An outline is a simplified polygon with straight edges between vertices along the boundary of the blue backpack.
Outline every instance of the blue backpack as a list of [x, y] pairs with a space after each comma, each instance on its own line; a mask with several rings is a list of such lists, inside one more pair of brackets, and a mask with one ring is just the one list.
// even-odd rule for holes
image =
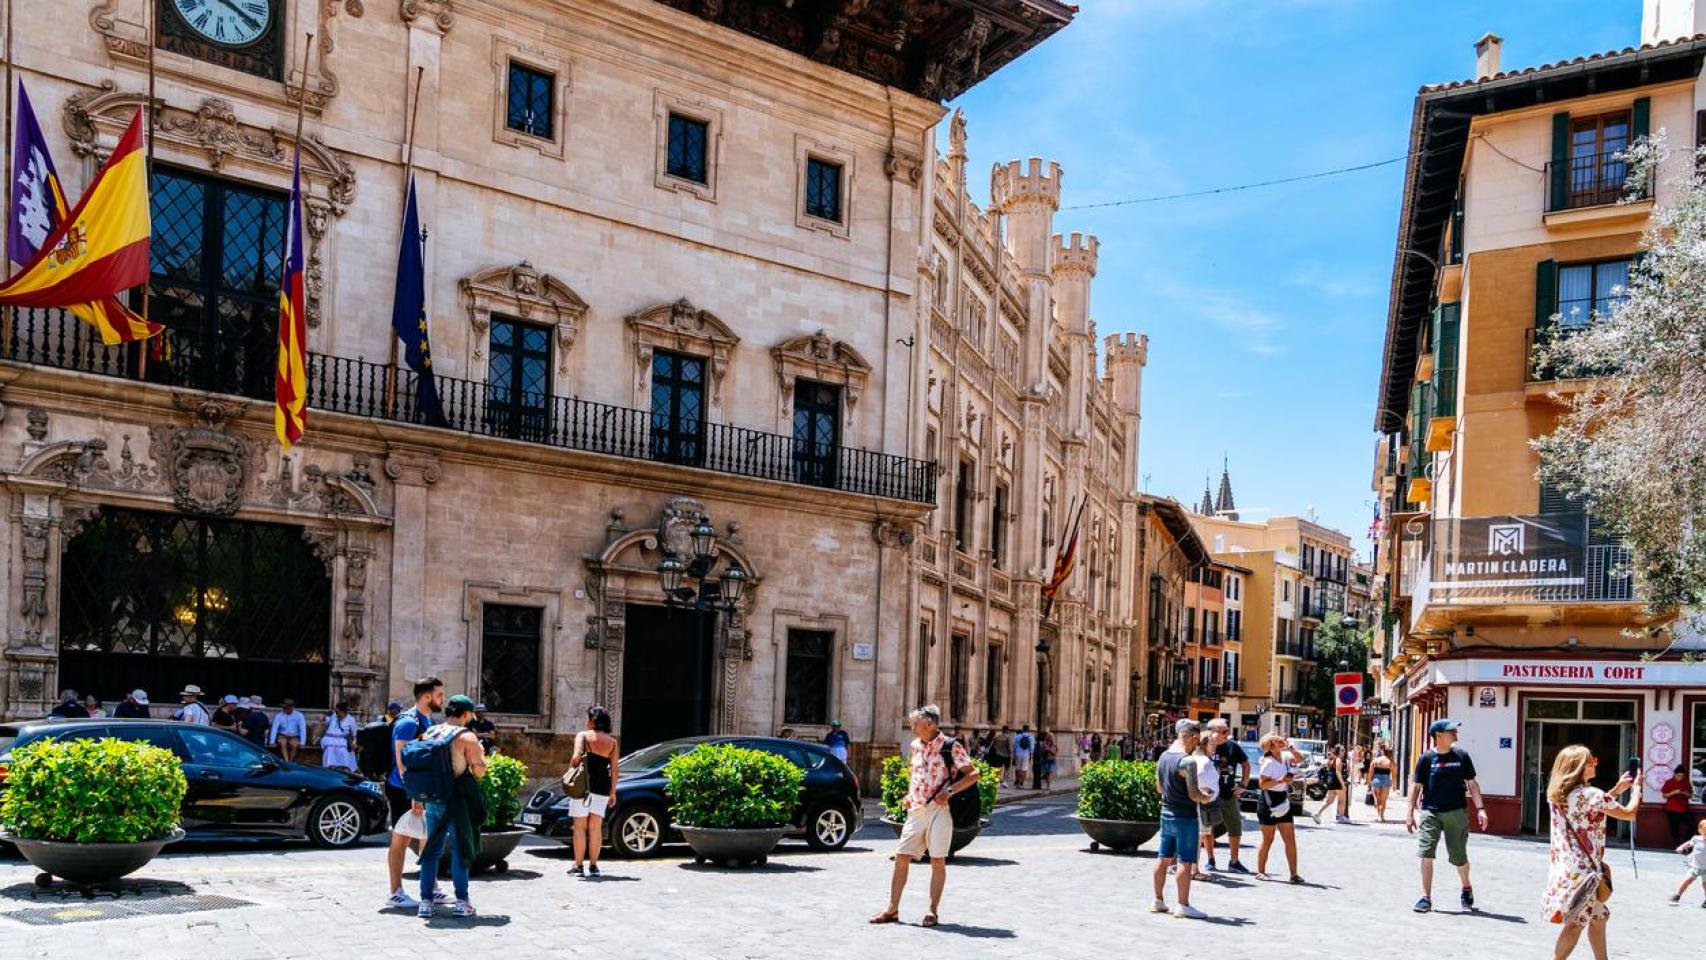
[[410, 741], [402, 746], [403, 783], [405, 791], [411, 800], [430, 801], [445, 801], [450, 799], [455, 788], [455, 775], [452, 756], [452, 745], [458, 736], [470, 732], [464, 728], [458, 728], [448, 736]]

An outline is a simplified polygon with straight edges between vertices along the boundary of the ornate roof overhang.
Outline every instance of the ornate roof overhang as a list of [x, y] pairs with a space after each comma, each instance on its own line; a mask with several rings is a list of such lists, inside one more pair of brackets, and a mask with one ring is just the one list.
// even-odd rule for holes
[[843, 71], [935, 101], [955, 98], [1070, 23], [1078, 7], [1055, 0], [658, 0], [665, 5], [744, 33]]
[[1486, 79], [1423, 87], [1416, 98], [1394, 263], [1381, 380], [1376, 402], [1375, 430], [1393, 433], [1401, 429], [1408, 410], [1410, 381], [1416, 365], [1419, 335], [1431, 310], [1446, 228], [1457, 190], [1472, 121], [1479, 116], [1697, 77], [1706, 58], [1706, 35], [1591, 56], [1540, 67], [1502, 73]]

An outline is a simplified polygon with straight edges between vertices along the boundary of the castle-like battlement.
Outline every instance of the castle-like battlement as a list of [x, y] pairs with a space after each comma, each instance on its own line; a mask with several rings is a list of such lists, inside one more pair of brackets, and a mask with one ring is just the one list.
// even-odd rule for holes
[[1067, 237], [1057, 234], [1053, 235], [1053, 268], [1057, 272], [1079, 271], [1091, 276], [1095, 275], [1098, 260], [1099, 242], [1097, 237], [1074, 232]]
[[1121, 334], [1112, 334], [1105, 338], [1104, 342], [1107, 364], [1123, 363], [1134, 363], [1140, 366], [1146, 365], [1148, 340], [1148, 335], [1129, 332]]
[[1010, 214], [1016, 207], [1041, 206], [1052, 212], [1058, 208], [1063, 173], [1057, 162], [1049, 161], [1046, 166], [1040, 158], [1033, 157], [1024, 162], [1014, 160], [1005, 165], [996, 165], [992, 171], [991, 190], [992, 205]]

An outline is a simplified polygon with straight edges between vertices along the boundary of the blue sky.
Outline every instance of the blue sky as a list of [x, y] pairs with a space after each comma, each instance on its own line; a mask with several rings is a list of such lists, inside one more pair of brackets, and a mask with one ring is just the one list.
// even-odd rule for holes
[[[968, 114], [973, 196], [987, 198], [987, 171], [996, 162], [1037, 155], [1062, 163], [1064, 207], [1235, 185], [1402, 157], [1417, 87], [1472, 75], [1474, 41], [1490, 29], [1504, 38], [1503, 67], [1511, 70], [1638, 43], [1641, 0], [1082, 0], [1076, 23], [954, 103]], [[1103, 241], [1091, 308], [1101, 334], [1138, 330], [1150, 335], [1140, 466], [1151, 492], [1199, 500], [1205, 476], [1229, 456], [1238, 505], [1284, 514], [1315, 509], [1320, 520], [1346, 531], [1365, 555], [1374, 436], [1372, 423], [1403, 170], [1398, 163], [1337, 177], [1209, 197], [1095, 210], [1062, 210], [1055, 230], [1093, 232]]]

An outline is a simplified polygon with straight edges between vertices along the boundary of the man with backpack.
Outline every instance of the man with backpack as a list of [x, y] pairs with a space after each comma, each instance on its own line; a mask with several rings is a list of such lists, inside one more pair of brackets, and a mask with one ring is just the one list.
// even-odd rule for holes
[[[1468, 753], [1456, 746], [1460, 721], [1439, 718], [1429, 725], [1432, 747], [1419, 757], [1414, 769], [1408, 797], [1407, 830], [1418, 835], [1418, 853], [1421, 860], [1422, 897], [1414, 905], [1415, 912], [1424, 913], [1432, 911], [1432, 888], [1435, 857], [1440, 840], [1444, 839], [1450, 863], [1457, 868], [1461, 882], [1460, 905], [1465, 912], [1473, 911], [1475, 903], [1467, 851], [1467, 838], [1470, 831], [1468, 801], [1472, 799], [1476, 809], [1478, 826], [1484, 832], [1488, 826], [1488, 818], [1473, 762]], [[1423, 811], [1418, 822], [1418, 803]]]
[[1023, 787], [1025, 779], [1032, 769], [1031, 759], [1035, 741], [1028, 725], [1023, 725], [1018, 735], [1013, 739], [1014, 768], [1015, 772], [1014, 783], [1015, 788]]
[[944, 736], [940, 729], [940, 710], [932, 704], [913, 710], [909, 717], [915, 737], [910, 746], [910, 769], [908, 791], [903, 803], [907, 817], [895, 854], [889, 902], [883, 911], [869, 919], [872, 924], [895, 923], [899, 918], [899, 906], [913, 858], [927, 854], [931, 860], [930, 905], [921, 926], [932, 927], [938, 924], [940, 899], [945, 885], [947, 857], [951, 849], [954, 829], [954, 807], [966, 804], [963, 797], [957, 804], [953, 799], [968, 790], [975, 791], [978, 783], [977, 770], [962, 743]]
[[395, 829], [403, 817], [411, 812], [424, 817], [424, 803], [412, 801], [405, 789], [403, 777], [403, 749], [406, 744], [421, 738], [433, 724], [432, 713], [445, 705], [445, 696], [442, 681], [435, 677], [426, 677], [414, 683], [415, 706], [398, 717], [391, 727], [391, 764], [386, 777], [386, 795], [390, 808], [393, 830], [387, 859], [389, 890], [383, 909], [418, 909], [420, 903], [402, 890], [402, 876], [406, 850], [425, 837], [414, 837]]
[[477, 708], [472, 698], [457, 694], [445, 704], [445, 722], [429, 729], [422, 738], [402, 746], [406, 788], [414, 803], [424, 803], [427, 836], [420, 857], [420, 896], [416, 915], [430, 921], [439, 898], [437, 887], [438, 866], [448, 843], [450, 847], [450, 870], [455, 898], [452, 914], [462, 919], [476, 916], [469, 897], [469, 868], [480, 848], [480, 828], [486, 817], [485, 801], [477, 780], [486, 773], [486, 751], [468, 725]]

